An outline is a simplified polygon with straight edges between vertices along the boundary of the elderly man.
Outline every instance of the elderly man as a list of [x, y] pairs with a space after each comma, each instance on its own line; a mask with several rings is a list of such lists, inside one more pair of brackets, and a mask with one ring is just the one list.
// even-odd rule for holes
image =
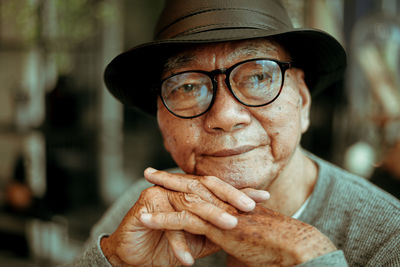
[[339, 43], [326, 33], [310, 29], [293, 29], [282, 5], [274, 0], [234, 0], [230, 1], [172, 0], [167, 2], [158, 24], [155, 41], [140, 46], [118, 56], [108, 66], [105, 73], [105, 81], [111, 92], [125, 104], [132, 105], [157, 116], [166, 149], [170, 152], [180, 169], [176, 172], [161, 171], [150, 168], [145, 170], [145, 179], [156, 186], [140, 181], [115, 203], [93, 230], [93, 241], [82, 256], [75, 262], [74, 266], [170, 266], [195, 264], [199, 266], [335, 266], [400, 266], [400, 202], [361, 179], [340, 169], [303, 150], [299, 145], [301, 137], [308, 127], [312, 92], [329, 86], [342, 77], [345, 64], [345, 53]]

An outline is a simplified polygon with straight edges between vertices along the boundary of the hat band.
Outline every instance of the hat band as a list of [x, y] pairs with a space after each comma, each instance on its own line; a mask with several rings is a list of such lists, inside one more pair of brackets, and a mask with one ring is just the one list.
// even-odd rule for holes
[[292, 26], [278, 19], [271, 15], [257, 11], [246, 9], [232, 8], [230, 9], [217, 9], [203, 10], [186, 16], [179, 20], [172, 23], [165, 27], [157, 34], [155, 39], [158, 40], [174, 38], [186, 35], [207, 31], [237, 28], [245, 28], [269, 30], [275, 30], [292, 29]]

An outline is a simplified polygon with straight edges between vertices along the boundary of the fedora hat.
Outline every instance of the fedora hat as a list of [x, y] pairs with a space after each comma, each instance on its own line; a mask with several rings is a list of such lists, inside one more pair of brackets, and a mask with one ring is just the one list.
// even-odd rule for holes
[[285, 47], [288, 51], [296, 65], [304, 70], [306, 82], [312, 94], [326, 88], [343, 79], [346, 62], [346, 55], [344, 49], [337, 40], [330, 35], [322, 31], [308, 28], [294, 28], [280, 0], [166, 0], [164, 8], [159, 18], [154, 35], [154, 40], [135, 47], [117, 56], [107, 65], [104, 75], [105, 84], [110, 92], [125, 105], [136, 107], [146, 112], [155, 115], [157, 110], [156, 99], [161, 79], [161, 72], [166, 59], [176, 51], [183, 49], [189, 45], [222, 42], [267, 37], [272, 37]]

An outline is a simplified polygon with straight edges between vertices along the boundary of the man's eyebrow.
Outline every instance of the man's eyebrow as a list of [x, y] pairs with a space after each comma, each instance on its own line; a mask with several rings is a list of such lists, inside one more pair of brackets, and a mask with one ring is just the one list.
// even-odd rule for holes
[[263, 45], [257, 44], [253, 44], [251, 43], [247, 45], [237, 49], [232, 53], [231, 53], [229, 57], [232, 58], [236, 58], [242, 56], [252, 56], [257, 57], [262, 56], [260, 57], [265, 57], [265, 53], [269, 51], [277, 51], [277, 49], [266, 44], [261, 44]]
[[[229, 55], [229, 59], [234, 59], [241, 56], [245, 56], [264, 57], [266, 52], [276, 52], [278, 49], [268, 44], [262, 44], [250, 43], [235, 50]], [[197, 60], [195, 54], [184, 54], [173, 56], [167, 59], [166, 63], [164, 65], [163, 71], [166, 72], [176, 69], [183, 68]]]
[[174, 69], [178, 69], [186, 66], [190, 63], [191, 63], [195, 60], [195, 56], [192, 54], [181, 54], [183, 55], [179, 55], [168, 58], [165, 64], [164, 65], [164, 69], [163, 67], [164, 72], [170, 71]]

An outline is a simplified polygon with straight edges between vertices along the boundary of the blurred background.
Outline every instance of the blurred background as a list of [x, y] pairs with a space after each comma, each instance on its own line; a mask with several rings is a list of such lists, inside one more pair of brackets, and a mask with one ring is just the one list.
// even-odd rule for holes
[[[0, 0], [0, 266], [53, 266], [71, 261], [81, 250], [92, 226], [106, 209], [126, 188], [143, 175], [143, 170], [148, 166], [164, 169], [175, 165], [164, 149], [155, 119], [137, 111], [121, 106], [105, 89], [102, 76], [105, 65], [117, 54], [133, 46], [151, 39], [156, 20], [164, 1], [159, 0]], [[400, 0], [283, 0], [295, 26], [320, 28], [334, 35], [347, 50], [349, 57], [346, 80], [313, 97], [312, 124], [302, 141], [304, 147], [323, 158], [364, 177], [398, 197], [400, 189], [400, 89], [399, 85], [400, 43], [400, 22], [397, 15], [400, 9]]]

